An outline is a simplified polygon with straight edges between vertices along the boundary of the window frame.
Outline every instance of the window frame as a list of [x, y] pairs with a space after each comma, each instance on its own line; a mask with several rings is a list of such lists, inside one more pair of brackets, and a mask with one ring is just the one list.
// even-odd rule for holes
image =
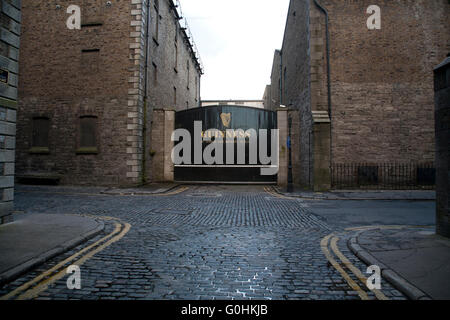
[[[31, 118], [31, 123], [30, 144], [30, 148], [29, 153], [34, 154], [49, 154], [50, 152], [51, 120], [49, 116], [43, 115], [36, 115]], [[39, 146], [35, 145], [35, 129], [37, 128], [36, 123], [37, 120], [46, 120], [47, 122], [47, 146]]]
[[[78, 119], [78, 128], [77, 143], [77, 147], [76, 154], [79, 155], [95, 155], [99, 153], [99, 121], [98, 116], [94, 115], [81, 115]], [[83, 119], [94, 119], [95, 121], [94, 131], [95, 146], [83, 146], [81, 145], [82, 141], [82, 123]]]

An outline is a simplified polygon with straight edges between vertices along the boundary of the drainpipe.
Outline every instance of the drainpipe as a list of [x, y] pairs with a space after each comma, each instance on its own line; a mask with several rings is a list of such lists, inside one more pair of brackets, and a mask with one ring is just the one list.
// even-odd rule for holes
[[144, 87], [144, 105], [143, 112], [144, 116], [143, 123], [143, 146], [144, 152], [143, 150], [142, 165], [142, 182], [144, 185], [147, 181], [146, 173], [147, 152], [146, 148], [147, 142], [147, 124], [148, 116], [147, 118], [148, 104], [148, 75], [149, 53], [149, 42], [150, 20], [150, 0], [147, 0], [147, 13], [146, 26], [145, 55], [145, 67], [144, 82], [145, 80]]

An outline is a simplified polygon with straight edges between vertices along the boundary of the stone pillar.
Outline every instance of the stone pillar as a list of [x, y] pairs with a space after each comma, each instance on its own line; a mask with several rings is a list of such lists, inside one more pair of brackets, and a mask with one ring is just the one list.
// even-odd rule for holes
[[13, 209], [14, 191], [15, 153], [16, 129], [17, 107], [17, 92], [19, 67], [18, 66], [20, 39], [21, 8], [20, 1], [15, 0], [13, 1], [2, 1], [0, 16], [2, 23], [2, 31], [0, 35], [1, 44], [0, 63], [0, 224], [11, 222]]
[[331, 142], [330, 130], [331, 122], [327, 111], [313, 111], [313, 163], [313, 190], [316, 192], [330, 191], [331, 187], [331, 155], [330, 140]]
[[450, 238], [450, 149], [450, 57], [447, 57], [445, 61], [438, 66], [434, 71], [435, 87], [435, 103], [436, 135], [436, 156], [437, 182], [436, 186], [437, 198], [437, 234]]
[[281, 188], [286, 189], [288, 184], [288, 155], [289, 157], [288, 150], [287, 142], [288, 136], [288, 112], [286, 108], [277, 110], [278, 126], [279, 132], [279, 161], [278, 182], [278, 186]]
[[171, 157], [171, 155], [174, 144], [171, 140], [172, 133], [175, 129], [175, 109], [156, 109], [153, 111], [152, 142], [152, 150], [151, 152], [153, 157], [152, 164], [153, 177], [152, 182], [174, 182], [174, 166]]

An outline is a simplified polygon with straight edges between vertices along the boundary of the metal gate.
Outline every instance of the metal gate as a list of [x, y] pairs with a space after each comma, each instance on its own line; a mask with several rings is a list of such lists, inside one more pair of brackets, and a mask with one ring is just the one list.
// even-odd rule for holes
[[[254, 152], [256, 146], [250, 146], [250, 138], [248, 134], [252, 129], [256, 131], [258, 139], [258, 154], [259, 152], [260, 130], [266, 129], [269, 136], [267, 140], [267, 147], [270, 154], [271, 146], [271, 130], [277, 128], [277, 116], [276, 112], [255, 108], [236, 106], [210, 106], [212, 107], [197, 108], [179, 112], [176, 113], [175, 123], [176, 129], [184, 129], [188, 131], [193, 138], [196, 133], [194, 126], [195, 123], [201, 122], [201, 128], [202, 140], [207, 130], [214, 129], [221, 133], [223, 141], [223, 158], [227, 160], [227, 150], [234, 149], [234, 157], [235, 161], [231, 164], [227, 161], [223, 161], [223, 163], [207, 164], [203, 158], [201, 163], [194, 163], [193, 158], [190, 163], [186, 163], [175, 165], [175, 180], [182, 182], [231, 182], [272, 183], [277, 181], [277, 175], [262, 175], [260, 170], [268, 164], [262, 164], [258, 156], [257, 163], [251, 161], [250, 152]], [[233, 147], [229, 146], [225, 143], [227, 135], [230, 137], [230, 130], [234, 130], [237, 133], [245, 132], [245, 164], [237, 159], [238, 154], [237, 137], [233, 136]], [[201, 140], [202, 152], [212, 142]], [[191, 154], [194, 159], [194, 145], [192, 144]], [[230, 151], [230, 159], [233, 156]]]

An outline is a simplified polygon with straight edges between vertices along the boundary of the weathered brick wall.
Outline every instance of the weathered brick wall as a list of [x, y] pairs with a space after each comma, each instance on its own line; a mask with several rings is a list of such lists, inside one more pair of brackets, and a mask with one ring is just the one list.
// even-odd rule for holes
[[[200, 106], [201, 72], [190, 45], [186, 38], [186, 34], [181, 28], [172, 0], [159, 0], [158, 10], [156, 0], [150, 0], [149, 46], [148, 71], [148, 97], [146, 122], [145, 165], [146, 169], [145, 174], [147, 182], [154, 181], [163, 181], [154, 170], [163, 164], [154, 163], [163, 160], [150, 155], [160, 149], [162, 141], [153, 136], [153, 125], [159, 126], [158, 119], [153, 118], [153, 110], [172, 108], [179, 111]], [[156, 24], [158, 17], [158, 27]]]
[[[389, 162], [434, 161], [434, 138], [433, 87], [432, 71], [434, 66], [442, 60], [450, 49], [450, 3], [446, 0], [410, 0], [400, 1], [382, 0], [378, 1], [364, 0], [359, 1], [321, 0], [320, 2], [328, 9], [330, 18], [332, 95], [332, 152], [333, 162]], [[369, 16], [366, 11], [370, 5], [378, 5], [381, 9], [381, 30], [368, 30], [366, 23]]]
[[[151, 16], [150, 33], [150, 42], [149, 85], [149, 101], [151, 107], [160, 108], [172, 107], [179, 111], [199, 107], [200, 99], [200, 79], [201, 75], [196, 65], [196, 61], [193, 56], [190, 48], [185, 37], [185, 33], [181, 29], [180, 24], [176, 16], [176, 11], [170, 6], [173, 5], [172, 0], [159, 0], [159, 23], [158, 32], [156, 32], [156, 19], [157, 15], [155, 5], [155, 0], [151, 0], [150, 12]], [[176, 88], [176, 102], [174, 97], [175, 92], [174, 88]]]
[[18, 67], [21, 26], [21, 0], [2, 0], [0, 3], [0, 69], [1, 73], [0, 90], [0, 224], [11, 221], [12, 217], [14, 194], [15, 148], [16, 134], [17, 102], [17, 92], [19, 65]]
[[[310, 48], [309, 5], [308, 1], [291, 1], [288, 15], [281, 56], [282, 64], [281, 76], [282, 78], [282, 90], [281, 104], [285, 105], [290, 109], [299, 111], [295, 112], [290, 111], [290, 115], [293, 119], [292, 128], [292, 148], [294, 184], [298, 186], [307, 187], [310, 183], [310, 169], [312, 165], [311, 135], [312, 125], [310, 94]], [[277, 81], [280, 76], [273, 75], [272, 81]], [[280, 74], [280, 67], [274, 66], [277, 70]], [[272, 82], [274, 86], [278, 87], [277, 82]], [[277, 98], [281, 95], [278, 93]]]
[[[81, 184], [95, 184], [102, 185], [135, 183], [127, 178], [127, 162], [131, 156], [127, 153], [128, 119], [127, 109], [129, 89], [128, 84], [134, 62], [130, 53], [130, 41], [131, 1], [112, 1], [112, 6], [107, 6], [105, 1], [90, 2], [66, 0], [62, 1], [28, 1], [23, 3], [23, 43], [21, 65], [21, 77], [19, 95], [19, 111], [17, 139], [17, 174], [41, 173], [62, 174], [62, 183]], [[98, 154], [77, 155], [79, 118], [83, 115], [98, 116]], [[31, 124], [33, 116], [46, 116], [51, 120], [49, 154], [31, 154]], [[102, 23], [95, 26], [83, 26], [81, 30], [69, 30], [66, 25], [66, 21], [69, 16], [65, 11], [70, 4], [80, 5], [82, 12], [82, 23]]]
[[[434, 129], [432, 68], [449, 52], [450, 18], [450, 4], [447, 0], [426, 1], [422, 0], [394, 1], [382, 0], [378, 1], [318, 0], [329, 12], [331, 88], [331, 111], [328, 102], [326, 34], [325, 15], [312, 0], [291, 1], [288, 15], [282, 51], [282, 91], [281, 104], [299, 110], [298, 161], [294, 165], [294, 179], [296, 184], [302, 187], [313, 187], [315, 178], [314, 172], [324, 172], [314, 167], [318, 156], [320, 165], [325, 166], [324, 159], [329, 158], [333, 162], [387, 162], [434, 161]], [[327, 112], [331, 118], [331, 148], [328, 154], [318, 154], [313, 146], [322, 146], [314, 135], [315, 130], [312, 115], [314, 111]], [[367, 30], [367, 7], [375, 4], [381, 8], [382, 30]], [[272, 75], [272, 88], [279, 80]], [[323, 145], [329, 145], [330, 141], [323, 141]]]
[[[32, 1], [25, 3], [23, 8], [25, 17], [23, 58], [21, 64], [23, 79], [20, 84], [20, 92], [17, 163], [19, 175], [35, 174], [62, 175], [62, 183], [108, 185], [134, 185], [150, 180], [152, 168], [151, 147], [152, 108], [157, 107], [174, 107], [174, 87], [177, 87], [177, 106], [180, 110], [188, 107], [196, 107], [200, 99], [200, 75], [189, 52], [190, 47], [184, 42], [178, 21], [170, 7], [173, 1], [159, 0], [159, 38], [152, 41], [156, 17], [155, 0], [150, 0], [150, 10], [147, 89], [149, 102], [144, 105], [147, 28], [147, 0], [111, 1], [111, 5], [102, 0], [63, 0], [59, 1]], [[79, 118], [86, 115], [97, 117], [98, 152], [90, 154], [77, 154], [79, 135]], [[31, 153], [32, 118], [36, 116], [45, 116], [51, 120], [49, 152], [44, 154]], [[69, 16], [66, 12], [68, 5], [80, 5], [82, 13], [82, 30], [69, 30], [66, 26], [66, 21]], [[174, 49], [176, 24], [178, 27], [178, 69], [175, 73], [175, 53]], [[187, 62], [190, 58], [189, 83], [187, 73]], [[153, 69], [154, 65], [158, 67], [156, 78]]]

